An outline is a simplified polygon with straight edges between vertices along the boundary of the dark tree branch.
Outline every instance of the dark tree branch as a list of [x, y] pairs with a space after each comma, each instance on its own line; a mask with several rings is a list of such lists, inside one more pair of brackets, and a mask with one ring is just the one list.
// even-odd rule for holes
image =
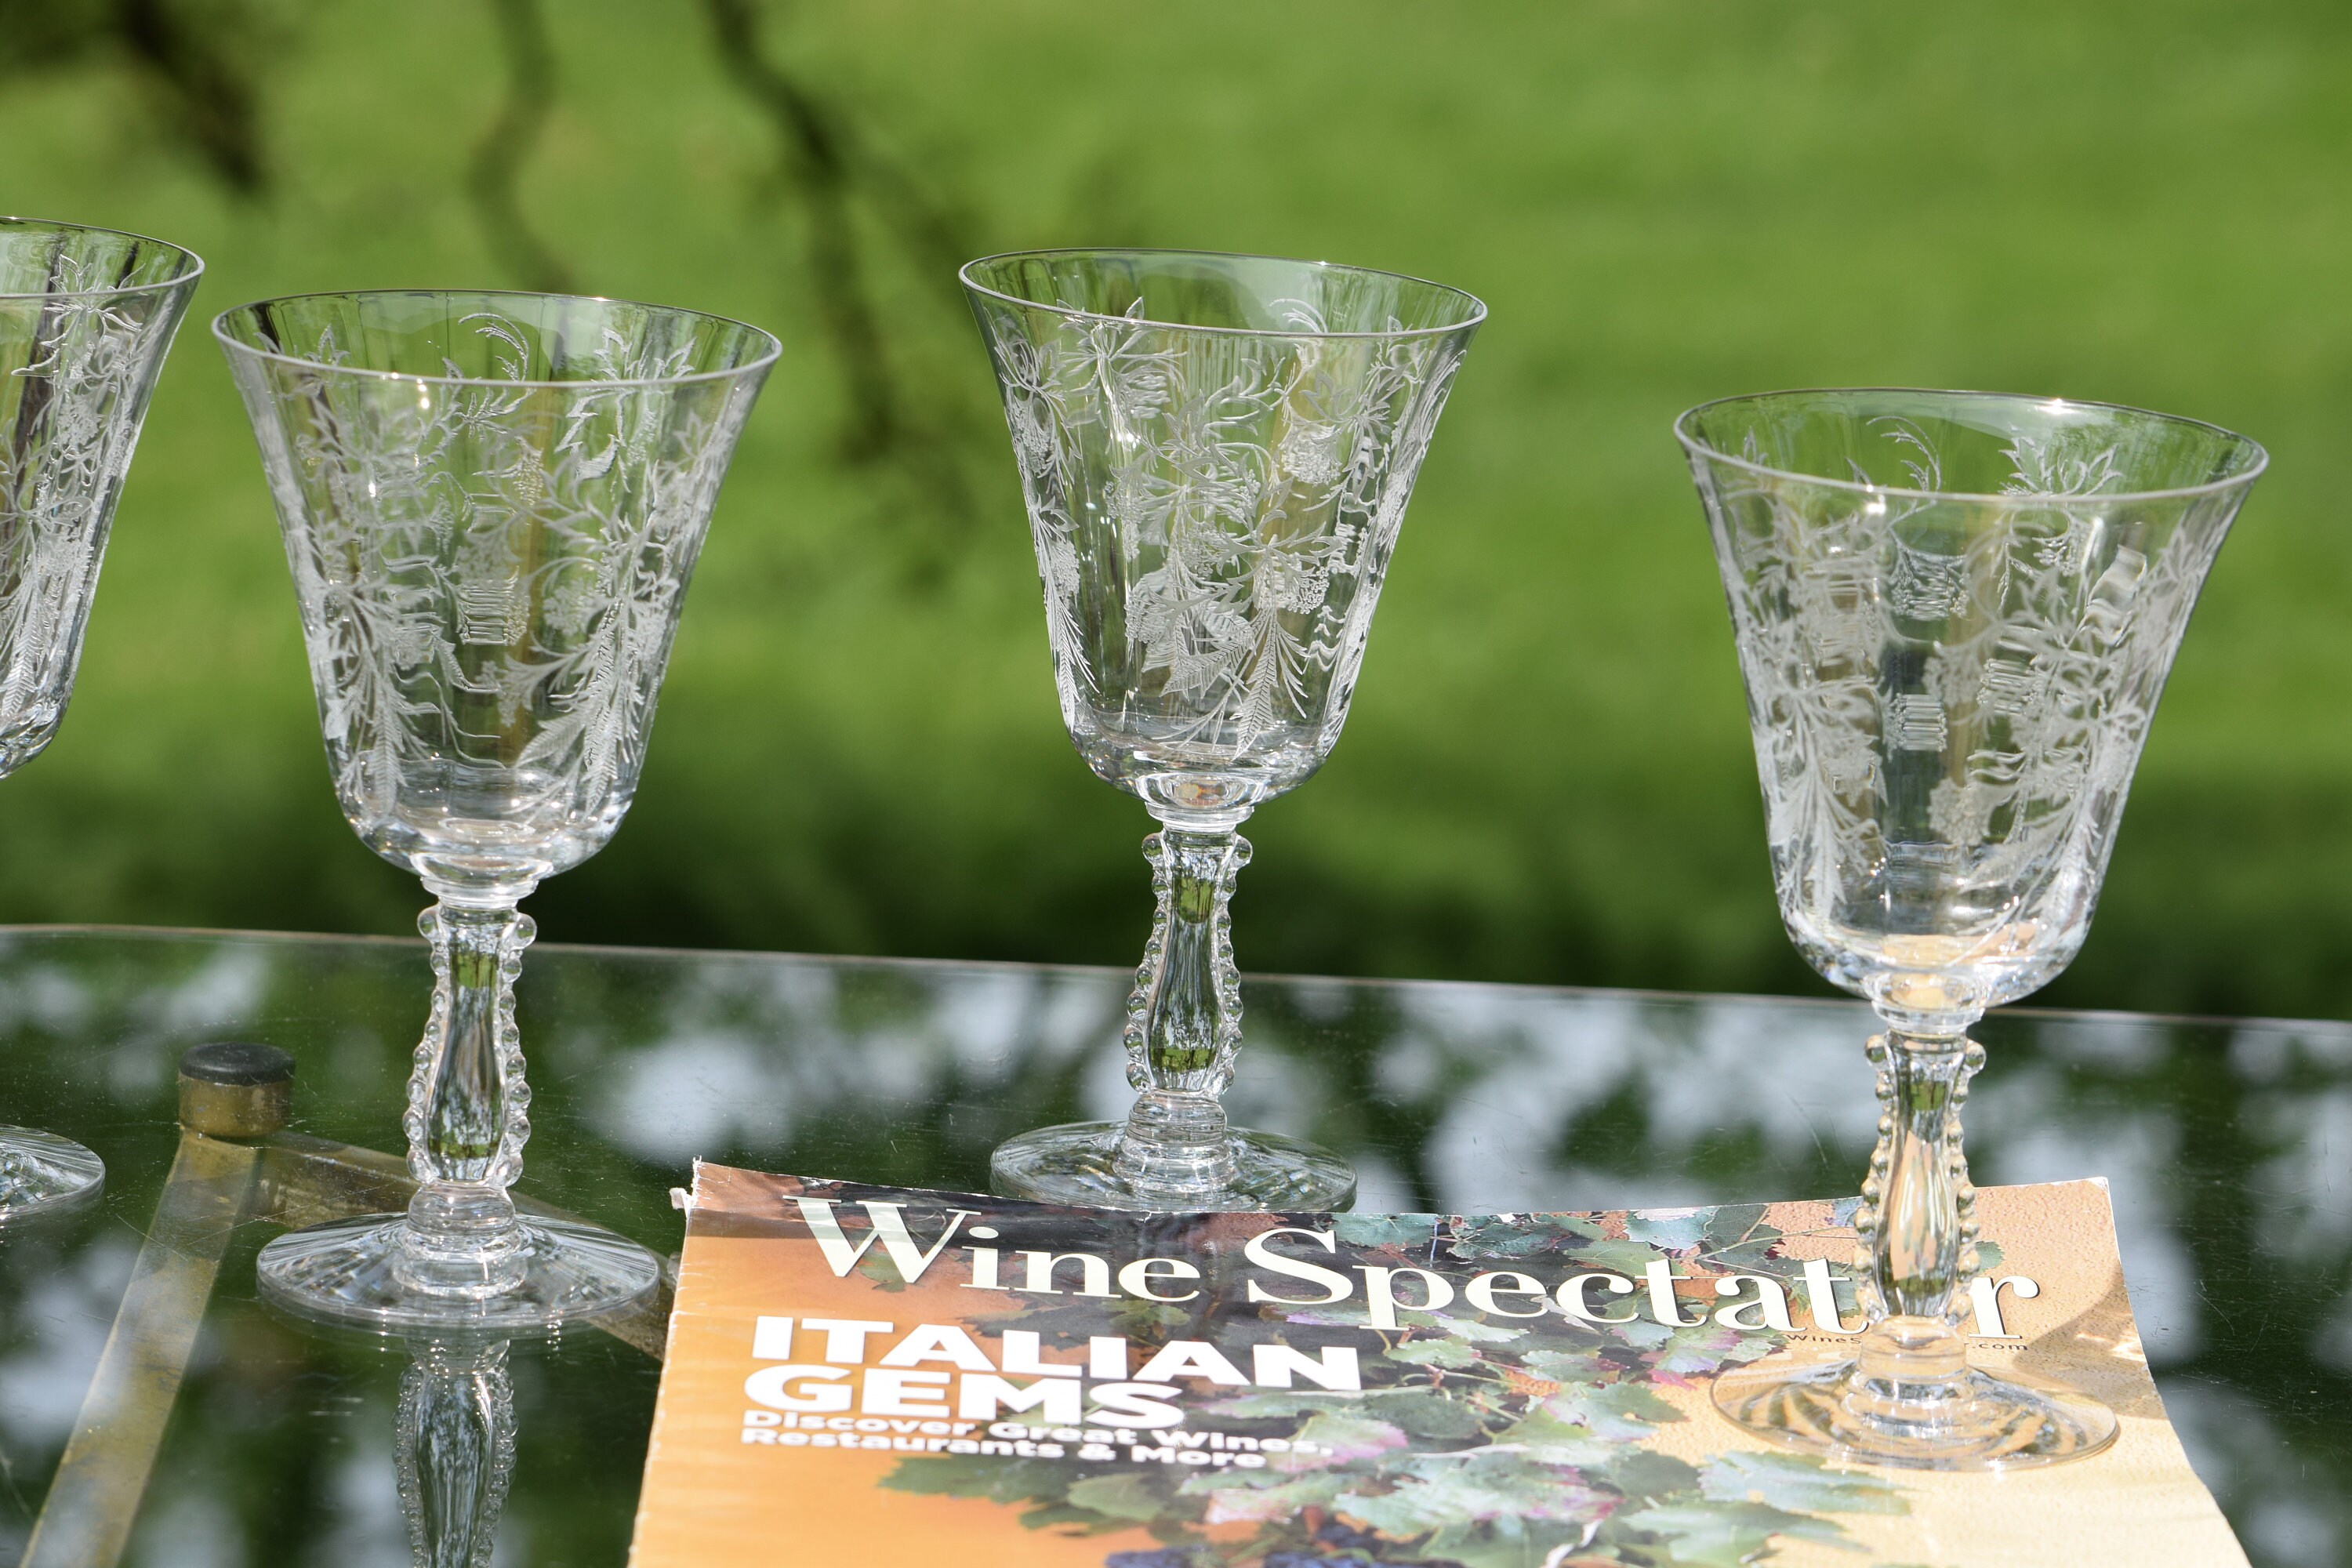
[[115, 0], [110, 32], [163, 95], [167, 111], [176, 120], [204, 162], [232, 190], [246, 197], [260, 195], [268, 184], [253, 86], [239, 71], [235, 49], [222, 47], [226, 30], [215, 22], [188, 16], [168, 0]]
[[815, 100], [761, 51], [755, 0], [704, 0], [723, 69], [769, 115], [783, 145], [787, 173], [808, 218], [806, 260], [814, 288], [823, 331], [845, 383], [850, 410], [843, 436], [844, 449], [855, 460], [875, 460], [898, 445], [903, 433], [899, 396], [884, 352], [882, 335], [863, 278], [859, 246], [850, 205], [848, 134]]
[[[905, 262], [931, 298], [963, 314], [955, 268], [971, 251], [954, 217], [906, 170], [857, 135], [852, 123], [762, 47], [761, 0], [702, 0], [722, 70], [765, 115], [777, 135], [782, 185], [799, 208], [805, 226], [804, 256], [824, 342], [840, 377], [846, 403], [839, 439], [844, 458], [908, 484], [926, 502], [924, 510], [954, 531], [970, 522], [973, 511], [955, 433], [961, 413], [952, 395], [919, 386], [910, 391], [893, 363], [889, 321], [875, 303], [871, 258], [861, 239], [860, 207], [878, 224], [884, 244]], [[916, 542], [920, 572], [934, 569], [941, 537]]]
[[91, 0], [0, 0], [0, 75], [29, 74], [43, 68], [70, 64], [112, 35], [112, 17]]
[[554, 60], [539, 0], [490, 0], [507, 69], [507, 93], [493, 121], [476, 146], [467, 166], [467, 187], [484, 235], [499, 259], [525, 288], [548, 292], [568, 292], [572, 289], [571, 268], [531, 228], [521, 208], [518, 188], [519, 173], [542, 134], [554, 96]]

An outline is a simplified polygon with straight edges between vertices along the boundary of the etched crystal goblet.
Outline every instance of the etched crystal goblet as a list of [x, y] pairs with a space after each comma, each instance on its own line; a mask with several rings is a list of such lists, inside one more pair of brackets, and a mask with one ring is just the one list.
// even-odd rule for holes
[[1462, 290], [1395, 274], [1311, 262], [1185, 252], [1088, 250], [1014, 254], [971, 262], [961, 272], [1000, 382], [1044, 588], [1046, 626], [1064, 719], [1077, 750], [1098, 776], [1140, 798], [1162, 829], [1145, 840], [1159, 906], [1124, 1027], [1129, 1081], [1139, 1092], [1125, 1121], [1051, 1126], [996, 1149], [991, 1166], [998, 1191], [1032, 1199], [1147, 1208], [1344, 1208], [1355, 1190], [1352, 1169], [1328, 1150], [1268, 1133], [1231, 1129], [1220, 1102], [1242, 1037], [1239, 987], [1229, 933], [1228, 899], [1251, 849], [1236, 830], [1257, 805], [1310, 777], [1338, 739], [1358, 677], [1374, 607], [1419, 466], [1484, 306]]
[[406, 1212], [319, 1226], [273, 1240], [258, 1263], [264, 1290], [299, 1312], [386, 1327], [543, 1327], [623, 1305], [654, 1285], [656, 1260], [635, 1245], [587, 1225], [518, 1215], [506, 1190], [520, 1173], [529, 1101], [512, 986], [535, 926], [516, 906], [541, 879], [585, 860], [615, 831], [633, 796], [681, 602], [733, 447], [779, 345], [761, 330], [694, 311], [569, 296], [417, 291], [324, 294], [262, 301], [226, 312], [215, 323], [257, 435], [292, 569], [331, 771], [345, 816], [371, 849], [419, 876], [436, 901], [422, 917], [436, 984], [403, 1118], [417, 1191]]
[[1676, 422], [1712, 530], [1746, 685], [1779, 900], [1794, 945], [1831, 982], [1869, 999], [1886, 1028], [1869, 1044], [1884, 1113], [1861, 1211], [1860, 1302], [1869, 1321], [1851, 1357], [1793, 1366], [1779, 1358], [1719, 1378], [1714, 1400], [1738, 1424], [1778, 1441], [1863, 1462], [1935, 1469], [1995, 1469], [2078, 1458], [2114, 1440], [2116, 1416], [2077, 1390], [1971, 1367], [1958, 1322], [1979, 1260], [1958, 1110], [1984, 1054], [1967, 1033], [1985, 1009], [2031, 993], [2064, 968], [2084, 939], [2141, 745], [2193, 604], [2231, 522], [2267, 459], [2255, 443], [2207, 424], [2113, 405], [1994, 394], [1835, 389], [1733, 398], [1693, 408]]
[[[49, 744], [67, 710], [112, 515], [158, 374], [204, 268], [194, 253], [163, 241], [97, 227], [0, 217], [0, 778], [11, 773]], [[92, 1196], [104, 1178], [98, 1155], [76, 1142], [29, 1129], [0, 1126], [0, 1223]]]

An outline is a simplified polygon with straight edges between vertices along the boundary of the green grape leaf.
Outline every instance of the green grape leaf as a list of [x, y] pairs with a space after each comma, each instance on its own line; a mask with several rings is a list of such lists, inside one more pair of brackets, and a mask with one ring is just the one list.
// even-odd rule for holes
[[1638, 1350], [1652, 1351], [1674, 1340], [1678, 1330], [1648, 1319], [1638, 1319], [1633, 1321], [1611, 1326], [1612, 1331], [1626, 1343]]
[[1446, 1251], [1464, 1261], [1528, 1258], [1557, 1251], [1562, 1242], [1598, 1237], [1602, 1233], [1590, 1220], [1569, 1226], [1529, 1217], [1496, 1216], [1455, 1220]]
[[1559, 1420], [1587, 1428], [1597, 1436], [1615, 1440], [1633, 1440], [1648, 1436], [1654, 1425], [1681, 1422], [1686, 1418], [1671, 1405], [1640, 1384], [1622, 1383], [1599, 1386], [1570, 1386], [1544, 1400], [1543, 1409]]
[[1754, 1497], [1775, 1507], [1806, 1512], [1834, 1511], [1903, 1514], [1909, 1510], [1901, 1493], [1885, 1480], [1865, 1472], [1833, 1469], [1817, 1457], [1781, 1453], [1732, 1451], [1711, 1457], [1701, 1467], [1701, 1491], [1708, 1500], [1743, 1501]]
[[1596, 1436], [1588, 1427], [1562, 1421], [1548, 1411], [1538, 1409], [1494, 1436], [1496, 1445], [1519, 1445], [1533, 1460], [1548, 1465], [1591, 1468], [1606, 1464], [1618, 1448]]
[[1562, 1384], [1597, 1381], [1614, 1365], [1603, 1361], [1597, 1352], [1538, 1350], [1527, 1352], [1520, 1359], [1523, 1368], [1535, 1374]]
[[1476, 1364], [1482, 1359], [1476, 1350], [1470, 1345], [1450, 1338], [1413, 1341], [1388, 1349], [1384, 1353], [1386, 1359], [1409, 1364], [1445, 1368], [1457, 1368]]
[[1613, 1499], [1544, 1466], [1528, 1463], [1521, 1456], [1487, 1451], [1457, 1460], [1428, 1456], [1411, 1470], [1391, 1476], [1392, 1489], [1380, 1493], [1349, 1492], [1336, 1499], [1334, 1507], [1388, 1534], [1409, 1538], [1441, 1528], [1489, 1521], [1545, 1520], [1582, 1524], [1605, 1513]]
[[1377, 1248], [1386, 1247], [1418, 1249], [1428, 1247], [1436, 1232], [1436, 1216], [1407, 1215], [1392, 1215], [1343, 1214], [1333, 1216], [1333, 1229], [1342, 1244], [1350, 1247]]
[[1698, 1472], [1691, 1464], [1674, 1456], [1622, 1445], [1613, 1447], [1606, 1465], [1596, 1469], [1593, 1478], [1622, 1495], [1628, 1507], [1646, 1501], [1669, 1499], [1694, 1490], [1698, 1486]]
[[1843, 1529], [1830, 1521], [1811, 1519], [1759, 1503], [1697, 1501], [1652, 1505], [1632, 1514], [1614, 1514], [1608, 1522], [1613, 1529], [1635, 1531], [1658, 1538], [1668, 1546], [1672, 1563], [1695, 1568], [1748, 1568], [1766, 1551], [1775, 1534], [1833, 1546], [1849, 1544]]
[[1711, 1373], [1723, 1365], [1758, 1359], [1771, 1352], [1779, 1342], [1779, 1336], [1728, 1328], [1711, 1321], [1672, 1331], [1668, 1341], [1655, 1349], [1653, 1365], [1657, 1371], [1686, 1377]]
[[1370, 1414], [1414, 1436], [1438, 1439], [1461, 1439], [1475, 1436], [1482, 1429], [1478, 1414], [1470, 1405], [1439, 1393], [1417, 1391], [1398, 1391], [1370, 1394], [1362, 1402]]
[[1139, 1521], [1153, 1521], [1167, 1508], [1169, 1500], [1153, 1488], [1150, 1477], [1139, 1468], [1090, 1477], [1069, 1487], [1067, 1502], [1113, 1519]]
[[987, 1499], [1001, 1503], [1061, 1500], [1071, 1478], [1060, 1462], [1042, 1459], [1006, 1459], [969, 1455], [903, 1459], [879, 1483], [885, 1488], [907, 1492]]
[[1587, 1543], [1593, 1531], [1592, 1522], [1505, 1520], [1440, 1529], [1416, 1554], [1465, 1568], [1526, 1568], [1555, 1560], [1555, 1554], [1569, 1555]]
[[1476, 1343], [1502, 1343], [1524, 1338], [1530, 1331], [1523, 1327], [1505, 1327], [1442, 1311], [1434, 1312], [1407, 1312], [1400, 1314], [1400, 1321], [1435, 1328], [1457, 1339]]
[[1578, 1249], [1575, 1261], [1585, 1270], [1617, 1272], [1639, 1281], [1649, 1263], [1660, 1258], [1658, 1250], [1640, 1240], [1612, 1239], [1592, 1241]]
[[1019, 1521], [1024, 1528], [1034, 1531], [1052, 1530], [1060, 1534], [1089, 1535], [1108, 1533], [1132, 1528], [1135, 1521], [1107, 1517], [1092, 1510], [1062, 1503], [1048, 1503], [1030, 1508], [1020, 1516]]
[[1703, 1244], [1710, 1251], [1747, 1244], [1769, 1244], [1780, 1239], [1780, 1232], [1761, 1226], [1767, 1206], [1760, 1204], [1724, 1205], [1715, 1209], [1704, 1226], [1702, 1234]]
[[1801, 1272], [1801, 1265], [1770, 1256], [1770, 1248], [1779, 1246], [1783, 1239], [1780, 1233], [1769, 1231], [1762, 1235], [1748, 1237], [1702, 1254], [1703, 1261], [1711, 1267], [1726, 1272], [1755, 1273], [1784, 1279], [1794, 1279]]
[[1699, 1247], [1708, 1232], [1711, 1218], [1720, 1211], [1705, 1208], [1677, 1211], [1672, 1210], [1633, 1213], [1627, 1216], [1626, 1229], [1629, 1238], [1670, 1251], [1684, 1252]]

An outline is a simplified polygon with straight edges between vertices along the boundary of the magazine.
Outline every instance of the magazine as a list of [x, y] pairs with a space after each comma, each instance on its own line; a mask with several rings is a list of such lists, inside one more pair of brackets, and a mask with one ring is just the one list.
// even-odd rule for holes
[[1717, 1371], [1774, 1354], [1828, 1355], [1857, 1332], [1851, 1199], [1625, 1213], [1450, 1215], [1132, 1214], [794, 1178], [699, 1164], [633, 1550], [635, 1568], [866, 1564], [889, 1568], [1969, 1568], [2050, 1563], [2243, 1568], [2245, 1559], [2166, 1422], [2130, 1317], [2104, 1183], [1979, 1189], [1984, 1260], [1969, 1321], [1979, 1363], [2061, 1377], [2119, 1411], [2123, 1436], [2107, 1452], [2075, 1463], [1994, 1476], [1865, 1468], [1771, 1447], [1716, 1415], [1707, 1385]]

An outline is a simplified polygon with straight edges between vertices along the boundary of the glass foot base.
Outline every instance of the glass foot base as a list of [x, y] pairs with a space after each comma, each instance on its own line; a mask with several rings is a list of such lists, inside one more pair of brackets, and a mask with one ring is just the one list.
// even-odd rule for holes
[[506, 1287], [480, 1296], [417, 1287], [403, 1267], [406, 1222], [401, 1215], [376, 1215], [328, 1223], [282, 1236], [263, 1248], [256, 1268], [263, 1297], [298, 1316], [379, 1329], [499, 1330], [546, 1329], [625, 1308], [654, 1289], [660, 1277], [659, 1262], [651, 1252], [613, 1233], [578, 1222], [530, 1216], [519, 1220], [520, 1238], [499, 1261]]
[[30, 1129], [0, 1127], [0, 1224], [38, 1213], [58, 1211], [95, 1198], [102, 1186], [104, 1164], [92, 1151], [68, 1139]]
[[1116, 1155], [1127, 1121], [1063, 1124], [1025, 1132], [997, 1147], [991, 1159], [991, 1189], [1001, 1195], [1052, 1204], [1169, 1212], [1202, 1211], [1328, 1212], [1348, 1209], [1355, 1196], [1356, 1174], [1345, 1160], [1318, 1145], [1260, 1131], [1234, 1129], [1229, 1135], [1234, 1170], [1221, 1186], [1201, 1188], [1137, 1187], [1116, 1170]]
[[1853, 1359], [1790, 1368], [1777, 1360], [1719, 1376], [1712, 1393], [1718, 1411], [1747, 1430], [1780, 1444], [1844, 1461], [1888, 1467], [1953, 1471], [1993, 1471], [2053, 1464], [2089, 1457], [2108, 1447], [2118, 1435], [2117, 1418], [2104, 1405], [2072, 1390], [2036, 1380], [1994, 1376], [1970, 1367], [1937, 1383], [1894, 1384], [1863, 1377]]

